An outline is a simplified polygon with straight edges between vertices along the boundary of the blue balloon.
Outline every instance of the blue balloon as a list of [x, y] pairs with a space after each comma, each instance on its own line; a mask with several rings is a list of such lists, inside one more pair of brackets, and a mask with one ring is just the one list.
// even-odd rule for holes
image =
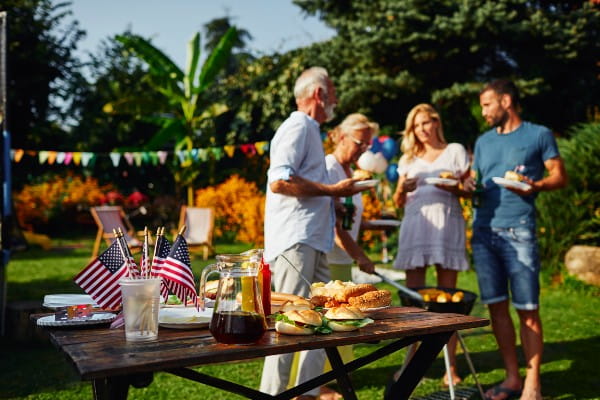
[[377, 137], [373, 137], [371, 142], [370, 151], [374, 154], [381, 151], [382, 146]]
[[393, 139], [392, 138], [388, 138], [388, 139], [384, 141], [381, 147], [381, 151], [383, 155], [388, 161], [390, 160], [397, 154], [398, 150], [398, 146], [397, 142]]
[[395, 163], [391, 163], [393, 164], [389, 164], [385, 172], [385, 174], [387, 178], [390, 182], [395, 182], [398, 180], [399, 176], [397, 169], [397, 164]]

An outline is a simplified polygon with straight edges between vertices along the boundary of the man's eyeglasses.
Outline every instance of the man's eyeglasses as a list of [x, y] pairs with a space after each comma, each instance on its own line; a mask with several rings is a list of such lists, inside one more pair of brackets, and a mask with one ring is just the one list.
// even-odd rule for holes
[[370, 142], [365, 142], [357, 139], [351, 136], [349, 136], [352, 141], [360, 147], [363, 148], [367, 148], [370, 146]]

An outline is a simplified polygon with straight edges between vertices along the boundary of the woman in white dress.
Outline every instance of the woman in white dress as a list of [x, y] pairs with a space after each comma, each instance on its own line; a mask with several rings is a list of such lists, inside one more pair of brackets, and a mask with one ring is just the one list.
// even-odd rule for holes
[[[466, 257], [465, 238], [465, 223], [458, 197], [464, 192], [456, 185], [431, 185], [424, 182], [427, 177], [439, 178], [442, 172], [449, 172], [459, 181], [465, 179], [469, 174], [469, 158], [463, 146], [457, 143], [448, 144], [444, 138], [441, 119], [436, 110], [430, 104], [419, 104], [410, 111], [407, 117], [401, 148], [403, 154], [398, 165], [399, 180], [393, 199], [397, 207], [404, 207], [404, 215], [400, 229], [398, 251], [394, 264], [394, 268], [406, 270], [406, 283], [408, 287], [425, 286], [426, 268], [430, 265], [435, 265], [437, 274], [437, 285], [441, 287], [456, 288], [457, 273], [468, 269], [469, 265]], [[450, 362], [453, 385], [462, 380], [456, 372], [455, 358], [456, 338], [454, 335], [448, 344]], [[447, 374], [444, 378], [444, 384], [448, 384]]]

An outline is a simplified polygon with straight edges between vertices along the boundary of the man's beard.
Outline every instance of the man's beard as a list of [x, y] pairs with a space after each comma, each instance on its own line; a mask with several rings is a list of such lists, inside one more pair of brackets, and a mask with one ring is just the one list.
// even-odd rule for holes
[[499, 128], [503, 127], [506, 122], [507, 121], [509, 116], [508, 112], [504, 111], [503, 111], [501, 115], [495, 117], [491, 120], [490, 125], [493, 128]]
[[332, 104], [327, 103], [324, 108], [325, 115], [326, 117], [325, 122], [329, 122], [333, 120], [335, 116], [335, 110], [336, 104], [334, 103], [330, 103]]

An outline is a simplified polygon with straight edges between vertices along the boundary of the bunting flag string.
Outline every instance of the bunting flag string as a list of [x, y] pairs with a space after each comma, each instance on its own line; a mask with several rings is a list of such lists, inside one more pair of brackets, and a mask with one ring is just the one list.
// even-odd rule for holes
[[206, 162], [211, 158], [218, 161], [224, 157], [233, 158], [238, 151], [246, 157], [251, 158], [257, 156], [268, 156], [269, 142], [264, 140], [259, 142], [236, 145], [226, 145], [222, 147], [194, 148], [190, 150], [166, 151], [146, 151], [108, 152], [110, 153], [67, 151], [11, 149], [11, 160], [15, 163], [20, 163], [26, 156], [36, 158], [40, 164], [57, 165], [70, 165], [88, 167], [92, 167], [99, 157], [105, 157], [109, 159], [113, 167], [117, 168], [123, 159], [128, 166], [157, 165], [164, 165], [170, 157], [184, 168], [199, 162]]

